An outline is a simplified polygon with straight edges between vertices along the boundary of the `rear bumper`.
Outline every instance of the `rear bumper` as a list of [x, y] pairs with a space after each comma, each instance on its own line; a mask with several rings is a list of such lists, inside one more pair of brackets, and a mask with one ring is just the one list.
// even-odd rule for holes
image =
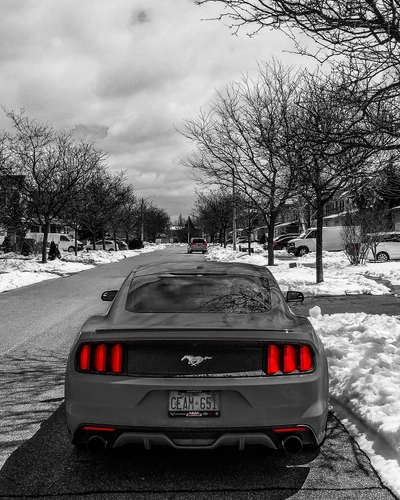
[[[308, 430], [303, 435], [304, 444], [318, 445], [324, 440], [328, 408], [328, 381], [322, 366], [315, 372], [305, 375], [270, 378], [194, 379], [157, 379], [91, 375], [74, 372], [68, 373], [66, 387], [66, 402], [67, 422], [71, 442], [84, 444], [93, 433], [84, 431], [84, 425], [111, 426], [116, 430], [106, 434], [108, 446], [117, 447], [129, 443], [143, 444], [146, 448], [152, 445], [165, 445], [177, 448], [213, 449], [220, 446], [231, 445], [242, 447], [251, 444], [259, 444], [274, 448], [281, 447], [282, 435], [275, 435], [274, 428], [285, 426], [305, 426]], [[176, 418], [168, 416], [168, 399], [170, 390], [196, 390], [220, 391], [221, 410], [219, 417], [209, 418], [204, 417]]]

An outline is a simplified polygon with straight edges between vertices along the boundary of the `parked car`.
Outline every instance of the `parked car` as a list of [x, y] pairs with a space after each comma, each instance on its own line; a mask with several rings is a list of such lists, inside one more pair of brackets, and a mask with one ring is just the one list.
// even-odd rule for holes
[[288, 291], [285, 299], [274, 277], [266, 267], [240, 263], [168, 263], [162, 261], [139, 267], [130, 274], [119, 289], [104, 291], [101, 299], [112, 302], [107, 314], [89, 318], [82, 327], [69, 355], [65, 384], [65, 405], [69, 439], [76, 447], [84, 447], [93, 452], [135, 443], [148, 449], [153, 445], [165, 445], [178, 449], [211, 449], [226, 445], [235, 445], [241, 449], [249, 445], [257, 444], [295, 454], [300, 453], [303, 447], [318, 447], [325, 438], [328, 409], [328, 367], [323, 345], [308, 319], [294, 314], [286, 302], [301, 302], [305, 298], [301, 292]]
[[123, 240], [117, 240], [118, 249], [122, 251], [123, 250], [128, 250], [128, 246], [126, 242]]
[[[275, 250], [280, 250], [287, 247], [288, 242], [291, 240], [299, 237], [299, 233], [295, 233], [291, 234], [284, 234], [280, 235], [273, 241], [274, 249]], [[268, 245], [267, 242], [263, 245], [263, 249], [266, 250], [268, 249]]]
[[131, 250], [140, 249], [144, 247], [143, 241], [142, 240], [138, 238], [133, 238], [135, 239], [129, 240], [128, 247]]
[[[115, 242], [112, 240], [106, 239], [105, 241], [104, 239], [105, 246], [105, 250], [110, 252], [115, 251]], [[103, 250], [103, 240], [99, 240], [95, 242], [96, 251], [97, 250]], [[91, 244], [86, 247], [87, 252], [88, 251], [93, 250], [93, 245]], [[118, 244], [117, 247], [118, 249]]]
[[206, 240], [203, 238], [191, 238], [189, 243], [187, 246], [187, 253], [199, 252], [206, 253], [208, 245]]
[[[376, 260], [379, 262], [385, 262], [396, 259], [400, 259], [400, 232], [389, 232], [381, 235], [382, 240], [377, 244], [376, 249]], [[370, 249], [367, 254], [367, 259], [374, 260], [374, 256], [372, 250]]]
[[[316, 233], [317, 229], [314, 227], [307, 230], [307, 231], [298, 237], [291, 240], [287, 243], [287, 252], [295, 255], [296, 256], [301, 256], [313, 251], [316, 251]], [[336, 251], [343, 250], [345, 246], [343, 239], [343, 226], [337, 226], [335, 227], [323, 227], [323, 250], [332, 251]]]

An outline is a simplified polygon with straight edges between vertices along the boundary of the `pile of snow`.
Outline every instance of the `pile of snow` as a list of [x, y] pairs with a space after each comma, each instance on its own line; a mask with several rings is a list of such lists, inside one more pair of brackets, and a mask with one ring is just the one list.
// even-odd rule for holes
[[162, 249], [166, 245], [148, 245], [141, 249], [112, 252], [101, 250], [79, 252], [76, 257], [74, 253], [62, 252], [62, 259], [56, 259], [43, 264], [39, 255], [24, 257], [18, 254], [11, 253], [5, 254], [0, 254], [0, 292], [3, 292], [42, 281], [66, 276], [89, 269], [101, 264], [116, 262], [121, 259], [138, 255], [156, 250]]
[[[317, 306], [310, 310], [310, 320], [324, 343], [328, 359], [330, 375], [330, 390], [332, 409], [367, 454], [385, 484], [400, 497], [400, 316], [357, 314], [339, 314], [327, 315]], [[271, 269], [283, 291], [299, 289], [309, 296], [359, 294], [365, 293], [373, 295], [390, 294], [390, 288], [384, 284], [378, 283], [374, 279], [386, 280], [391, 285], [400, 284], [400, 262], [368, 263], [363, 266], [351, 266], [343, 252], [324, 252], [324, 283], [315, 285], [315, 253], [299, 258], [290, 258], [283, 250]], [[116, 252], [112, 253], [102, 251], [82, 252], [76, 257], [70, 254], [63, 254], [63, 259], [41, 264], [39, 258], [24, 258], [14, 255], [0, 255], [0, 291], [5, 291], [39, 281], [81, 271], [106, 262], [114, 262], [120, 259], [163, 248], [164, 245], [146, 247], [141, 250]], [[262, 266], [267, 264], [266, 254], [261, 249], [250, 255], [211, 245], [206, 259], [227, 262], [245, 262]]]

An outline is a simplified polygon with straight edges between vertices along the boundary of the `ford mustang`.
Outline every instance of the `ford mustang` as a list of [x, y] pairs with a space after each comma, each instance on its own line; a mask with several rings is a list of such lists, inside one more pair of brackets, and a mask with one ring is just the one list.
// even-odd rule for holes
[[177, 449], [213, 449], [220, 446], [235, 446], [240, 449], [255, 444], [293, 454], [300, 453], [304, 447], [319, 447], [325, 437], [328, 407], [328, 369], [323, 346], [308, 319], [294, 314], [287, 303], [303, 301], [302, 292], [290, 291], [284, 296], [270, 271], [264, 267], [239, 263], [204, 262], [200, 265], [189, 263], [158, 263], [137, 268], [126, 279], [119, 290], [106, 290], [101, 298], [112, 303], [106, 315], [93, 316], [84, 323], [70, 352], [66, 374], [65, 395], [68, 431], [71, 442], [94, 453], [128, 444], [139, 444], [148, 449], [153, 445], [167, 445]]

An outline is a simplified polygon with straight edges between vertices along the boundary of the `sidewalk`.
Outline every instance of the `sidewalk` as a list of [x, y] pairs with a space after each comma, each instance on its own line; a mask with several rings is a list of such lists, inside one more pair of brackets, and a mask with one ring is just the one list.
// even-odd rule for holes
[[346, 295], [344, 296], [330, 296], [306, 297], [303, 303], [298, 305], [291, 303], [290, 306], [294, 313], [308, 316], [311, 308], [319, 305], [322, 314], [349, 313], [356, 313], [363, 312], [367, 314], [382, 314], [400, 316], [400, 297], [393, 295]]

